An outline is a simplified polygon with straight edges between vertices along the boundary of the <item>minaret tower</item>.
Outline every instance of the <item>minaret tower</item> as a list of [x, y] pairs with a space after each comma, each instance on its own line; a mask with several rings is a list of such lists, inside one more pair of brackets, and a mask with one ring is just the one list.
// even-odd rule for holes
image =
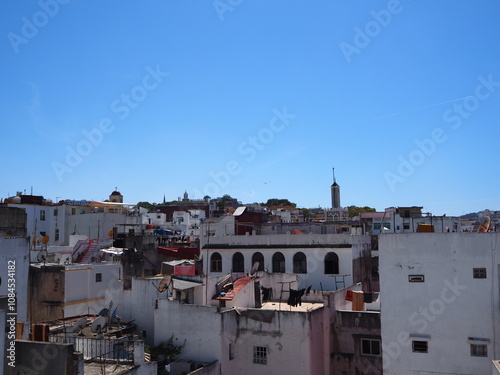
[[333, 183], [331, 186], [331, 194], [332, 208], [336, 209], [341, 207], [340, 204], [340, 187], [336, 182], [334, 171], [334, 167], [333, 169]]

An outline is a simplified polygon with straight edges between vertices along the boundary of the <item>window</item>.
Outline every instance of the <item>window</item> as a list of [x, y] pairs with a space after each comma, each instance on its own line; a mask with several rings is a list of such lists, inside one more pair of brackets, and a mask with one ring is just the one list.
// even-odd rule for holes
[[337, 254], [333, 252], [328, 252], [330, 253], [327, 253], [324, 259], [324, 273], [327, 274], [339, 274], [339, 258]]
[[486, 357], [488, 356], [487, 349], [487, 345], [485, 344], [470, 344], [470, 350], [471, 356], [482, 357]]
[[374, 355], [378, 356], [381, 355], [380, 344], [380, 340], [370, 339], [361, 339], [361, 353], [364, 355]]
[[45, 210], [40, 210], [40, 221], [45, 221]]
[[71, 215], [76, 215], [76, 208], [72, 208], [71, 211]]
[[266, 365], [267, 363], [267, 347], [258, 346], [254, 346], [253, 349], [253, 362], [257, 364], [262, 364]]
[[423, 275], [409, 275], [408, 278], [409, 282], [425, 282], [425, 276]]
[[414, 341], [416, 340], [412, 341], [412, 350], [413, 352], [422, 353], [427, 353], [428, 351], [428, 342], [426, 341]]
[[59, 241], [59, 229], [55, 229], [55, 241]]
[[222, 258], [220, 254], [221, 253], [216, 252], [211, 255], [210, 266], [210, 271], [213, 272], [222, 272]]
[[58, 209], [56, 209], [58, 208], [54, 209], [53, 213], [54, 211], [54, 216], [58, 216]]
[[95, 281], [98, 282], [102, 282], [102, 273], [96, 273], [95, 276]]
[[300, 273], [304, 274], [307, 273], [307, 259], [304, 253], [302, 252], [298, 252], [294, 255], [293, 260], [293, 272], [296, 273]]
[[281, 252], [277, 252], [273, 254], [272, 261], [272, 272], [275, 273], [285, 273], [285, 259], [284, 255]]
[[241, 252], [237, 252], [233, 255], [232, 262], [232, 272], [244, 272], [244, 257], [242, 253]]
[[473, 278], [486, 278], [486, 268], [473, 268]]
[[404, 223], [403, 225], [403, 229], [405, 230], [409, 230], [410, 228], [410, 224], [408, 223]]
[[253, 265], [257, 262], [259, 262], [258, 271], [263, 271], [264, 269], [264, 258], [262, 253], [258, 252], [257, 252], [252, 255], [252, 267], [253, 269]]

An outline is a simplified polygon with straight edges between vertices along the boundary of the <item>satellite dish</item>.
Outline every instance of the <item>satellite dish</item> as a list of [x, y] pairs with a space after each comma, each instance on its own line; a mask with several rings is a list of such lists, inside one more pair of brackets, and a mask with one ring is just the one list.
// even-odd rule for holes
[[112, 324], [115, 319], [116, 315], [117, 308], [116, 306], [111, 314], [110, 319], [110, 324]]
[[[168, 289], [172, 281], [172, 279], [170, 275], [166, 275], [168, 276], [163, 277], [158, 286], [155, 285], [155, 286], [159, 293], [163, 292]], [[154, 286], [154, 283], [153, 284]]]
[[48, 243], [50, 238], [49, 237], [48, 235], [45, 235], [42, 239], [41, 241], [44, 245]]
[[103, 308], [103, 310], [102, 308], [98, 314], [99, 316], [103, 316], [108, 315], [109, 309], [105, 308]]
[[114, 230], [110, 230], [108, 233], [108, 237], [113, 237], [114, 233]]
[[85, 327], [87, 323], [87, 319], [85, 318], [80, 318], [73, 327], [73, 332], [79, 332]]
[[491, 220], [490, 221], [490, 217], [487, 216], [481, 223], [480, 227], [478, 228], [477, 232], [487, 232], [489, 228]]
[[92, 333], [96, 333], [103, 329], [107, 324], [108, 320], [107, 317], [103, 316], [99, 316], [101, 317], [96, 318], [91, 324], [90, 328]]
[[38, 262], [45, 262], [47, 257], [47, 252], [46, 250], [42, 250], [38, 253], [37, 258]]
[[251, 275], [253, 275], [258, 271], [259, 265], [260, 264], [257, 260], [252, 267], [251, 271], [250, 272]]

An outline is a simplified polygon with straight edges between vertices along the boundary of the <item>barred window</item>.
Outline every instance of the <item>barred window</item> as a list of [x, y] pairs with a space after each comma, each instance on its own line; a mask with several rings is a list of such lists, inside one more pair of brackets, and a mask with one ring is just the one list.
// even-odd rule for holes
[[473, 268], [473, 278], [486, 278], [487, 273], [486, 272], [486, 268]]
[[412, 341], [412, 350], [413, 352], [424, 353], [428, 353], [428, 342], [426, 341]]
[[485, 344], [470, 344], [470, 350], [471, 356], [483, 357], [487, 357], [488, 355], [487, 349], [487, 345]]
[[257, 364], [262, 364], [266, 365], [267, 363], [267, 347], [258, 346], [254, 346], [253, 349], [253, 362]]

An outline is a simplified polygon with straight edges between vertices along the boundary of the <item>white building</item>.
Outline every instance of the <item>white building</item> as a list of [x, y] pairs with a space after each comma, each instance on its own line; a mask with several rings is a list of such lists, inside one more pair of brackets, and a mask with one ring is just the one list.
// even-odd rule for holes
[[104, 263], [63, 265], [53, 264], [32, 264], [30, 268], [30, 311], [32, 323], [90, 314], [98, 314], [100, 310], [106, 307], [105, 294], [108, 289], [120, 289], [124, 286], [120, 280], [122, 276], [122, 268], [120, 263]]
[[381, 316], [384, 369], [384, 374], [392, 375], [443, 374], [489, 374], [492, 370], [492, 360], [500, 358], [500, 290], [499, 286], [500, 250], [500, 233], [415, 233], [411, 234], [381, 234], [379, 241], [380, 263]]
[[[29, 261], [29, 246], [26, 238], [22, 237], [0, 237], [0, 295], [8, 296], [9, 304], [9, 312], [17, 312], [17, 322], [27, 322], [28, 302], [28, 283]], [[16, 295], [14, 299], [9, 298], [12, 294]], [[10, 306], [15, 307], [15, 310], [10, 310]], [[14, 302], [13, 306], [10, 302]]]
[[353, 218], [353, 220], [361, 220], [364, 228], [364, 232], [370, 232], [374, 235], [382, 233], [413, 233], [417, 232], [419, 224], [428, 224], [432, 225], [435, 233], [454, 232], [460, 232], [464, 230], [459, 217], [440, 216], [426, 215], [428, 216], [416, 215], [409, 215], [404, 209], [389, 208], [384, 212], [363, 212], [358, 216]]
[[326, 337], [324, 308], [322, 303], [303, 303], [301, 307], [290, 312], [285, 304], [280, 307], [277, 303], [265, 304], [262, 309], [229, 309], [221, 312], [215, 307], [179, 304], [165, 299], [161, 299], [155, 312], [155, 320], [157, 344], [173, 336], [177, 345], [185, 345], [182, 354], [182, 358], [208, 362], [219, 361], [220, 373], [249, 375], [256, 374], [322, 375], [327, 367], [329, 358], [324, 354]]
[[160, 299], [168, 299], [177, 303], [181, 301], [199, 305], [206, 304], [206, 299], [205, 290], [201, 282], [181, 280], [170, 278], [168, 284], [162, 284], [163, 276], [152, 276], [154, 277], [132, 278], [131, 288], [126, 290], [120, 289], [108, 289], [106, 292], [106, 305], [113, 301], [113, 306], [117, 306], [117, 314], [127, 321], [133, 320], [143, 335], [147, 344], [152, 345], [155, 340], [156, 330], [155, 326], [154, 313]]
[[127, 234], [131, 230], [140, 234], [142, 228], [139, 208], [134, 204], [117, 202], [79, 201], [72, 201], [68, 200], [55, 203], [50, 199], [44, 199], [40, 196], [29, 196], [21, 195], [6, 200], [7, 206], [21, 208], [27, 213], [27, 235], [34, 246], [40, 246], [45, 236], [44, 245], [53, 246], [69, 246], [70, 235], [86, 235], [91, 239], [110, 238], [110, 230]]
[[297, 235], [285, 234], [281, 235], [266, 235], [210, 237], [202, 247], [200, 251], [203, 258], [207, 260], [204, 264], [204, 273], [210, 276], [219, 276], [231, 273], [243, 274], [252, 272], [257, 263], [256, 270], [261, 271], [266, 270], [270, 273], [294, 273], [298, 275], [300, 287], [304, 288], [310, 285], [317, 290], [334, 290], [352, 285], [357, 282], [367, 282], [368, 271], [371, 275], [371, 266], [370, 237], [361, 235], [334, 234], [330, 235], [307, 234]]

